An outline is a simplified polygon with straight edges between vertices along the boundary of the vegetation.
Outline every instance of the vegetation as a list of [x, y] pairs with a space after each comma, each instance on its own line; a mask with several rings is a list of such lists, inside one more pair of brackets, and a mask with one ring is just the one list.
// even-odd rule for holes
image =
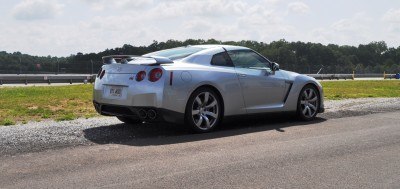
[[12, 125], [18, 122], [25, 123], [30, 120], [39, 121], [46, 119], [52, 119], [60, 121], [65, 120], [70, 120], [82, 117], [88, 118], [97, 115], [93, 107], [91, 99], [92, 99], [92, 85], [88, 84], [86, 85], [56, 86], [30, 87], [10, 87], [0, 88], [0, 125]]
[[65, 72], [70, 73], [89, 73], [96, 72], [102, 64], [100, 57], [113, 54], [119, 54], [142, 55], [149, 52], [170, 48], [189, 45], [206, 44], [224, 44], [245, 46], [256, 50], [271, 60], [279, 63], [281, 68], [302, 73], [317, 73], [323, 66], [322, 73], [350, 73], [354, 70], [358, 73], [382, 73], [385, 71], [388, 73], [396, 73], [400, 72], [400, 48], [387, 47], [386, 43], [382, 41], [378, 42], [374, 42], [356, 47], [352, 46], [340, 46], [332, 44], [324, 45], [318, 43], [288, 42], [284, 40], [275, 41], [270, 43], [251, 41], [241, 41], [237, 42], [231, 41], [224, 42], [213, 39], [205, 40], [200, 40], [189, 39], [184, 41], [169, 40], [165, 42], [159, 42], [155, 41], [148, 46], [133, 46], [125, 43], [121, 48], [107, 49], [104, 52], [84, 54], [80, 53], [66, 57], [53, 57], [49, 56], [45, 57], [32, 56], [18, 52], [8, 53], [4, 51], [0, 52], [0, 73], [61, 73]]
[[[54, 119], [58, 121], [75, 119], [81, 117], [89, 118], [98, 115], [95, 111], [92, 104], [92, 85], [85, 85], [57, 86], [31, 87], [22, 87], [0, 88], [0, 125], [13, 125], [16, 123], [25, 123], [30, 120], [39, 121], [46, 119]], [[365, 97], [400, 97], [400, 80], [386, 80], [384, 81], [325, 81], [321, 82], [324, 88], [325, 95], [326, 99], [360, 98]]]
[[355, 98], [381, 97], [400, 97], [400, 80], [392, 80], [378, 81], [380, 80], [373, 81], [351, 80], [349, 81], [324, 81], [320, 83], [323, 85], [324, 90], [324, 94], [326, 99], [334, 99]]

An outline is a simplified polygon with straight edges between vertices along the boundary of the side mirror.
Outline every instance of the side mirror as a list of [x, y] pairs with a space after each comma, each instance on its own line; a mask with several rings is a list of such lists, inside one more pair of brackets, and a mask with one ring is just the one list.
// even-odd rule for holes
[[273, 72], [278, 71], [279, 71], [279, 64], [275, 62], [272, 63], [272, 68], [271, 69]]

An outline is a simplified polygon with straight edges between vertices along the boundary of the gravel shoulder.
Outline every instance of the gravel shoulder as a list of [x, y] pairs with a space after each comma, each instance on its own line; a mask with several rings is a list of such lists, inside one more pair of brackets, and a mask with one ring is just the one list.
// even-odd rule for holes
[[[79, 119], [71, 121], [66, 121], [58, 122], [54, 121], [32, 122], [22, 125], [0, 127], [0, 156], [10, 156], [23, 153], [44, 151], [45, 150], [83, 145], [90, 145], [114, 143], [129, 140], [140, 145], [148, 138], [166, 137], [187, 134], [187, 132], [176, 126], [165, 124], [145, 124], [133, 127], [122, 123], [117, 119], [113, 117], [98, 117], [87, 119]], [[361, 99], [331, 100], [325, 101], [326, 113], [319, 114], [319, 118], [315, 121], [322, 121], [328, 119], [335, 119], [345, 117], [365, 115], [377, 113], [396, 111], [400, 111], [400, 98], [365, 98]], [[230, 131], [241, 130], [257, 126], [259, 122], [253, 120], [242, 122], [225, 124], [221, 129]], [[288, 123], [293, 126], [300, 125], [304, 125], [304, 123], [296, 121], [292, 119], [288, 120], [285, 116], [274, 120], [271, 129], [280, 130], [275, 126], [284, 123]], [[261, 120], [262, 124], [270, 123], [270, 120]]]

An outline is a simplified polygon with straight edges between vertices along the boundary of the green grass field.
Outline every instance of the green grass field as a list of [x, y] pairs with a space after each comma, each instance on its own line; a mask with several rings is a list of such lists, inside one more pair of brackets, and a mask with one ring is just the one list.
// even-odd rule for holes
[[92, 105], [92, 85], [89, 84], [85, 85], [58, 86], [28, 87], [10, 87], [0, 88], [0, 125], [12, 125], [17, 122], [21, 122], [23, 123], [31, 120], [38, 121], [45, 119], [66, 120], [71, 120], [80, 117], [92, 117], [97, 115]]
[[400, 97], [400, 80], [376, 80], [372, 81], [356, 80], [349, 80], [347, 81], [322, 81], [321, 84], [323, 85], [324, 93], [326, 99], [335, 99], [356, 98], [364, 98], [387, 97]]
[[[58, 86], [28, 87], [6, 87], [0, 88], [0, 125], [13, 125], [17, 123], [24, 123], [28, 121], [40, 121], [45, 119], [64, 120], [70, 120], [82, 117], [92, 117], [98, 115], [95, 111], [92, 104], [92, 85], [89, 84], [85, 85]], [[386, 80], [384, 81], [325, 81], [321, 82], [324, 88], [325, 95], [325, 99], [363, 98], [368, 97], [400, 97], [400, 80]]]

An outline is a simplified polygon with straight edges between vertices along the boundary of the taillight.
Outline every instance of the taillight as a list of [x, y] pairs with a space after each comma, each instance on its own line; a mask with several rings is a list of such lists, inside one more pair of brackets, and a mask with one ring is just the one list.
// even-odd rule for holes
[[158, 68], [155, 68], [151, 70], [149, 74], [149, 81], [154, 82], [158, 81], [162, 76], [162, 69]]
[[146, 72], [145, 71], [141, 71], [137, 73], [136, 77], [136, 81], [142, 81], [146, 76]]
[[102, 70], [102, 71], [99, 77], [101, 80], [103, 78], [105, 74], [105, 70]]
[[97, 76], [98, 78], [103, 70], [101, 67], [98, 73], [97, 72]]

